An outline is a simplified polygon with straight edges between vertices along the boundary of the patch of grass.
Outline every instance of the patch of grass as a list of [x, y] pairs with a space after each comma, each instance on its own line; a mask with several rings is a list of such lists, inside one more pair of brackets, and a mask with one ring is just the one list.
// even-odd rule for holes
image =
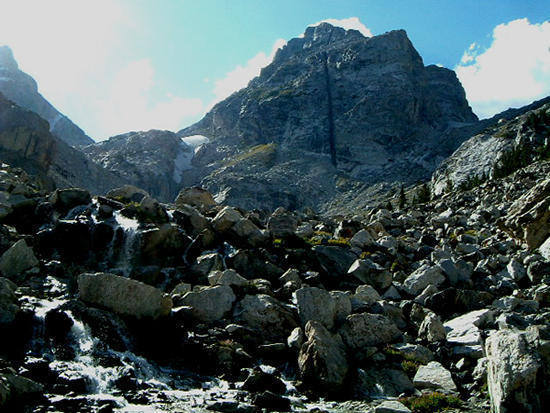
[[401, 362], [401, 366], [403, 370], [407, 375], [409, 378], [413, 378], [417, 371], [420, 365], [418, 362], [411, 360], [406, 359]]
[[225, 164], [226, 167], [234, 166], [235, 165], [246, 160], [253, 159], [261, 162], [267, 165], [271, 164], [275, 158], [277, 146], [275, 143], [265, 144], [257, 145], [251, 148], [246, 152], [236, 156]]
[[372, 253], [368, 251], [364, 251], [360, 254], [360, 258], [363, 259], [365, 259], [372, 255]]
[[350, 238], [344, 238], [340, 237], [342, 238], [330, 239], [329, 238], [328, 243], [329, 245], [338, 246], [350, 246]]
[[409, 408], [414, 413], [435, 413], [444, 411], [449, 408], [456, 408], [461, 406], [462, 402], [458, 397], [451, 395], [446, 395], [438, 392], [434, 392], [417, 397], [400, 398], [399, 401]]

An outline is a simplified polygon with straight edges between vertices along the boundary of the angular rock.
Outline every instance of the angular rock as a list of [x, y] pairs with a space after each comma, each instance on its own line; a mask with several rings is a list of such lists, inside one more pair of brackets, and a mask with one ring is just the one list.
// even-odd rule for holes
[[456, 391], [457, 389], [456, 385], [453, 380], [450, 372], [446, 369], [437, 361], [433, 361], [424, 366], [420, 366], [413, 379], [414, 386], [419, 389], [431, 389], [435, 390], [440, 389], [447, 391]]
[[336, 277], [345, 275], [352, 264], [356, 260], [357, 256], [348, 249], [336, 246], [325, 246], [319, 245], [314, 247], [313, 246], [313, 251], [320, 265], [330, 277]]
[[382, 315], [376, 314], [360, 313], [362, 314], [353, 314], [347, 317], [345, 322], [340, 331], [342, 338], [347, 346], [355, 350], [360, 350], [366, 347], [392, 343], [401, 339], [402, 334], [395, 324], [387, 317]]
[[348, 369], [348, 364], [344, 345], [341, 338], [338, 334], [331, 334], [321, 323], [314, 321], [308, 321], [305, 328], [305, 333], [307, 340], [303, 345], [298, 356], [298, 364], [301, 376], [303, 381], [316, 389], [318, 388], [330, 393], [336, 393], [342, 386], [347, 375]]
[[299, 317], [300, 317], [302, 325], [305, 326], [308, 321], [312, 320], [322, 323], [326, 328], [330, 329], [334, 326], [335, 314], [335, 303], [333, 298], [330, 293], [323, 289], [315, 287], [304, 287], [294, 292], [294, 299], [297, 305]]
[[111, 274], [105, 273], [84, 273], [79, 275], [78, 280], [78, 287], [81, 300], [89, 304], [101, 306], [113, 311], [117, 314], [131, 316], [138, 318], [151, 318], [155, 319], [169, 314], [172, 307], [172, 300], [161, 291], [153, 287], [140, 282]]
[[131, 185], [124, 185], [124, 186], [117, 188], [111, 190], [107, 192], [106, 196], [108, 197], [124, 203], [129, 203], [133, 202], [138, 203], [145, 197], [150, 196], [146, 191], [135, 186]]
[[364, 283], [371, 285], [378, 290], [382, 291], [386, 289], [392, 284], [392, 275], [381, 266], [368, 259], [358, 259], [352, 264], [348, 270], [348, 274], [351, 274]]
[[383, 402], [379, 405], [374, 408], [374, 413], [409, 413], [412, 411], [404, 405], [398, 401], [392, 400], [388, 400]]
[[191, 187], [189, 188], [185, 188], [181, 190], [175, 200], [176, 207], [178, 208], [183, 205], [190, 205], [202, 209], [217, 205], [211, 193], [204, 189], [199, 187]]
[[537, 386], [537, 375], [542, 367], [541, 361], [536, 353], [529, 343], [524, 333], [506, 329], [492, 332], [487, 339], [485, 345], [485, 350], [487, 358], [487, 380], [492, 409], [496, 413], [504, 413], [516, 411], [535, 412], [545, 410], [541, 404], [540, 392]]
[[233, 314], [236, 319], [241, 321], [251, 328], [259, 330], [267, 337], [281, 339], [285, 340], [293, 329], [298, 326], [293, 314], [289, 309], [276, 299], [268, 295], [262, 294], [256, 295], [246, 295], [236, 306]]
[[374, 237], [370, 233], [370, 232], [364, 229], [359, 230], [350, 240], [350, 244], [356, 248], [365, 249], [372, 246], [376, 244]]
[[20, 309], [17, 298], [15, 294], [15, 291], [17, 287], [13, 282], [5, 278], [0, 277], [0, 325], [4, 324], [8, 324], [14, 321], [16, 315]]
[[439, 316], [434, 313], [430, 312], [426, 316], [420, 325], [418, 334], [421, 338], [425, 339], [429, 342], [435, 342], [442, 341], [446, 339], [446, 331], [442, 322]]
[[366, 370], [358, 369], [357, 382], [354, 392], [358, 397], [369, 399], [376, 399], [398, 397], [403, 394], [411, 394], [415, 391], [413, 384], [407, 375], [402, 370], [374, 367]]
[[34, 254], [33, 249], [27, 245], [26, 241], [22, 239], [18, 241], [7, 250], [0, 258], [0, 273], [5, 277], [12, 280], [17, 281], [21, 279], [22, 273], [38, 265], [39, 261]]
[[236, 297], [231, 288], [227, 285], [221, 285], [212, 287], [186, 293], [180, 301], [181, 304], [192, 308], [192, 313], [195, 318], [204, 322], [212, 322], [220, 319], [231, 310]]
[[437, 286], [441, 285], [446, 280], [440, 268], [436, 266], [430, 266], [425, 264], [408, 276], [403, 283], [403, 287], [408, 294], [416, 296], [430, 284]]
[[248, 280], [241, 276], [234, 270], [230, 269], [223, 271], [214, 271], [208, 275], [208, 281], [211, 286], [217, 285], [236, 286], [243, 286], [248, 284]]
[[297, 229], [298, 225], [298, 221], [296, 217], [292, 214], [283, 210], [276, 210], [271, 216], [268, 221], [267, 226], [271, 234], [274, 239], [283, 239], [294, 235]]
[[241, 214], [235, 209], [231, 207], [226, 206], [214, 217], [211, 223], [216, 232], [223, 233], [229, 231], [233, 226], [243, 218]]
[[482, 340], [480, 327], [483, 327], [493, 321], [493, 311], [486, 309], [473, 311], [448, 321], [443, 324], [447, 333], [447, 342], [453, 345], [465, 348], [459, 351], [466, 351], [469, 353], [477, 353], [481, 356], [481, 348]]

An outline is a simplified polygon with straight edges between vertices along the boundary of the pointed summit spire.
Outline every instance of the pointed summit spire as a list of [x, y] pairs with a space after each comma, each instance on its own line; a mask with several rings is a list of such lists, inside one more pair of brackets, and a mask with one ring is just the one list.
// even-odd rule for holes
[[15, 71], [18, 70], [18, 65], [15, 59], [14, 58], [13, 53], [10, 47], [5, 45], [6, 46], [0, 46], [0, 68], [3, 68], [11, 71]]

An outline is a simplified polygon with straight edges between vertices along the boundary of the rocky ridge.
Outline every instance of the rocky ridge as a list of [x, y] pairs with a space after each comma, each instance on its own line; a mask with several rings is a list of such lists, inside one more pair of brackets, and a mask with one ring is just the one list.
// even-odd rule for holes
[[87, 145], [95, 142], [89, 137], [76, 125], [69, 119], [58, 111], [39, 93], [36, 81], [30, 76], [20, 70], [11, 50], [8, 46], [0, 46], [0, 92], [18, 105], [37, 114], [49, 122], [49, 129], [52, 134], [71, 146]]

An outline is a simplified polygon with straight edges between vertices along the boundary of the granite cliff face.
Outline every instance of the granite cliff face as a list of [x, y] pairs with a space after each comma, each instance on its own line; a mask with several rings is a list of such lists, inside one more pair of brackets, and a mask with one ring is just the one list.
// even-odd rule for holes
[[466, 101], [464, 92], [454, 73], [448, 69], [425, 65], [404, 31], [394, 31], [367, 39], [355, 30], [344, 30], [325, 23], [315, 27], [309, 27], [302, 38], [293, 39], [277, 53], [273, 61], [249, 85], [218, 104], [199, 122], [181, 131], [180, 136], [203, 135], [211, 140], [196, 153], [193, 163], [207, 175], [201, 183], [218, 194], [218, 199], [241, 206], [274, 208], [280, 205], [298, 209], [312, 203], [323, 203], [337, 197], [342, 183], [367, 184], [396, 181], [411, 182], [428, 177], [438, 164], [455, 150], [465, 137], [461, 128], [478, 121]]
[[93, 140], [89, 137], [76, 125], [69, 119], [58, 111], [38, 92], [37, 83], [31, 76], [19, 70], [18, 65], [13, 56], [11, 49], [6, 46], [0, 46], [0, 90], [6, 97], [20, 106], [36, 113], [41, 117], [49, 122], [49, 128], [52, 134], [68, 144], [72, 146], [87, 145], [93, 143]]
[[440, 194], [453, 186], [467, 185], [474, 179], [484, 179], [501, 175], [505, 175], [538, 159], [548, 157], [550, 122], [550, 96], [518, 109], [511, 109], [496, 115], [492, 118], [481, 121], [476, 127], [476, 133], [472, 133], [473, 136], [461, 144], [459, 148], [436, 169], [432, 177], [432, 185], [435, 193]]
[[33, 112], [22, 108], [6, 98], [0, 92], [0, 154], [2, 161], [17, 167], [23, 168], [26, 172], [39, 178], [47, 188], [58, 187], [62, 188], [75, 186], [84, 187], [95, 193], [101, 193], [125, 183], [123, 179], [114, 173], [106, 170], [86, 157], [85, 154], [65, 143], [50, 132], [48, 122]]
[[106, 141], [91, 145], [82, 148], [83, 152], [108, 171], [116, 174], [126, 181], [145, 190], [158, 199], [166, 202], [173, 201], [183, 184], [182, 180], [184, 171], [191, 169], [191, 159], [194, 153], [193, 148], [186, 144], [174, 132], [155, 130], [144, 132], [131, 132], [113, 137]]

